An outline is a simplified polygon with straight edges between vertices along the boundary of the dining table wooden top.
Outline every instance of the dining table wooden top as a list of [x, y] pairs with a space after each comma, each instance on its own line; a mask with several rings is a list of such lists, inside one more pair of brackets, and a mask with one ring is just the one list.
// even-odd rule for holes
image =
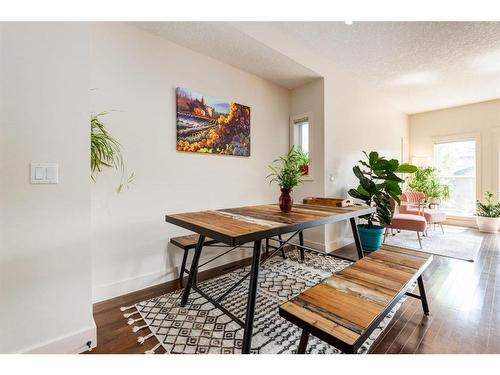
[[228, 245], [234, 246], [275, 236], [366, 215], [375, 211], [374, 207], [357, 205], [346, 207], [332, 207], [302, 204], [294, 204], [291, 212], [287, 213], [281, 212], [278, 204], [259, 205], [234, 208], [171, 214], [165, 216], [166, 221], [199, 234], [210, 237]]

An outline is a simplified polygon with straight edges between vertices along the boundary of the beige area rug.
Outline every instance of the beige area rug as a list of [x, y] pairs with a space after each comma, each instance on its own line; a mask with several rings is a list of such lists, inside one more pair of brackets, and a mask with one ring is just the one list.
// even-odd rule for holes
[[439, 228], [435, 230], [428, 230], [428, 236], [421, 237], [422, 243], [422, 249], [420, 249], [416, 233], [412, 231], [402, 231], [394, 235], [388, 234], [385, 243], [392, 245], [415, 249], [420, 251], [442, 256], [473, 262], [476, 258], [482, 243], [483, 237], [479, 231], [471, 228], [452, 226], [444, 226], [444, 235]]

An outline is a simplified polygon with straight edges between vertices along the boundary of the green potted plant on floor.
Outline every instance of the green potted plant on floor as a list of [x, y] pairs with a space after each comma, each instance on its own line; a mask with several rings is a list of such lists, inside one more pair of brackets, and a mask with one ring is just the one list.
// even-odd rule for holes
[[281, 156], [272, 163], [269, 167], [272, 172], [266, 178], [270, 179], [270, 183], [276, 182], [280, 188], [281, 192], [279, 199], [279, 207], [282, 212], [287, 213], [292, 210], [293, 203], [293, 199], [291, 195], [292, 189], [301, 183], [304, 175], [299, 151], [292, 146], [286, 156]]
[[432, 167], [419, 167], [417, 170], [408, 181], [409, 190], [421, 192], [425, 195], [427, 201], [431, 203], [439, 203], [443, 200], [449, 199], [450, 195], [450, 190], [449, 185], [441, 183], [439, 181], [436, 168]]
[[399, 205], [400, 201], [399, 196], [402, 192], [400, 185], [404, 180], [397, 176], [396, 173], [413, 173], [417, 170], [416, 166], [404, 163], [400, 165], [398, 160], [394, 159], [388, 160], [373, 151], [368, 154], [363, 152], [368, 160], [359, 160], [359, 165], [353, 166], [353, 171], [359, 182], [359, 186], [348, 191], [349, 194], [354, 198], [362, 200], [366, 205], [376, 207], [376, 211], [371, 214], [360, 217], [366, 220], [367, 224], [358, 224], [358, 230], [363, 249], [367, 251], [374, 251], [380, 248], [383, 239], [384, 225], [390, 225], [392, 218], [392, 210], [390, 202], [391, 196]]
[[479, 230], [482, 232], [496, 233], [500, 226], [500, 202], [494, 203], [493, 200], [493, 194], [487, 190], [484, 195], [485, 199], [485, 203], [481, 203], [478, 199], [476, 205], [476, 222]]

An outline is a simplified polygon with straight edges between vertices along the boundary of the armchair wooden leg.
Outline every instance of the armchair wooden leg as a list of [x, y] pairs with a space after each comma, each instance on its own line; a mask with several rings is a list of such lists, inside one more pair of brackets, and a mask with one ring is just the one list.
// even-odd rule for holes
[[440, 226], [443, 234], [444, 234], [444, 231], [442, 223], [439, 223]]
[[422, 248], [422, 244], [420, 234], [417, 230], [416, 234], [417, 232], [417, 237], [419, 242], [420, 248], [421, 250]]
[[383, 239], [383, 243], [385, 243], [387, 235], [388, 235], [388, 229], [386, 226]]

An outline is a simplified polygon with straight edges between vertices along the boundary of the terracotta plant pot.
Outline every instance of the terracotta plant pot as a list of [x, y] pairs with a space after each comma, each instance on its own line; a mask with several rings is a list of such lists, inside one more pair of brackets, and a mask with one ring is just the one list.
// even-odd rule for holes
[[279, 206], [281, 211], [285, 213], [291, 212], [293, 204], [293, 199], [291, 195], [290, 194], [291, 190], [281, 189], [281, 194], [279, 198]]

